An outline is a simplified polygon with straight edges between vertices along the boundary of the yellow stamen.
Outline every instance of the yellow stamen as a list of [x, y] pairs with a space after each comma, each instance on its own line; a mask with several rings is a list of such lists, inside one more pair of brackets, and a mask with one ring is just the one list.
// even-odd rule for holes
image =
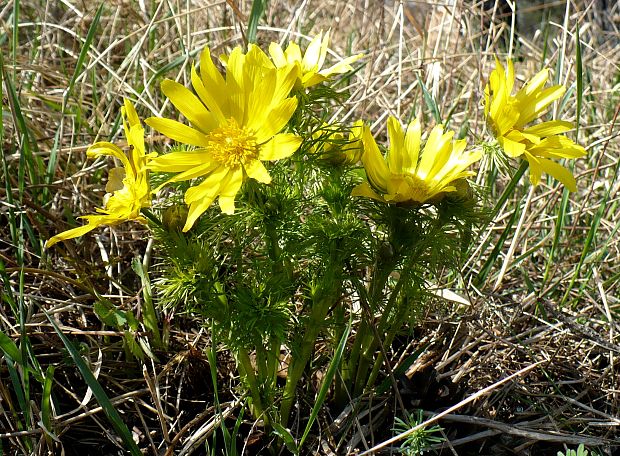
[[408, 185], [407, 194], [407, 199], [420, 202], [424, 202], [430, 199], [430, 189], [428, 183], [419, 177], [413, 174], [408, 174], [404, 176], [405, 180]]
[[226, 123], [210, 132], [208, 136], [208, 140], [210, 144], [209, 149], [213, 159], [225, 166], [232, 167], [244, 164], [249, 161], [257, 159], [259, 150], [253, 133], [244, 128], [240, 128], [234, 118], [229, 118]]

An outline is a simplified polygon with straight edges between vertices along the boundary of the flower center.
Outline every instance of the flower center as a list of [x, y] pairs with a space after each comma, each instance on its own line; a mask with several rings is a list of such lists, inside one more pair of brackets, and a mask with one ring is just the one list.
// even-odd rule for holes
[[238, 166], [258, 157], [258, 147], [255, 137], [251, 132], [244, 128], [239, 127], [236, 121], [231, 117], [226, 123], [208, 133], [207, 139], [210, 143], [209, 150], [213, 158], [218, 162], [225, 166], [230, 167]]
[[412, 174], [407, 174], [405, 177], [408, 187], [406, 196], [408, 200], [418, 201], [416, 202], [422, 203], [426, 202], [430, 197], [430, 190], [429, 186], [427, 182], [416, 175]]

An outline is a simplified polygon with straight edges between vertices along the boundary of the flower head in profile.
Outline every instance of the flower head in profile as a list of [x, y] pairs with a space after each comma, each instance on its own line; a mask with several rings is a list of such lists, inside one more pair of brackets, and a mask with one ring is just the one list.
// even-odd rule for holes
[[208, 47], [203, 50], [200, 61], [200, 74], [192, 67], [191, 78], [195, 93], [173, 80], [162, 81], [162, 91], [189, 122], [190, 126], [171, 119], [150, 117], [145, 123], [174, 140], [197, 148], [190, 151], [177, 151], [161, 156], [149, 163], [148, 168], [155, 171], [178, 173], [167, 182], [175, 182], [203, 178], [185, 192], [185, 202], [189, 207], [188, 216], [182, 231], [188, 231], [199, 217], [217, 198], [222, 212], [232, 214], [235, 210], [235, 197], [244, 181], [249, 178], [268, 184], [272, 180], [263, 162], [289, 157], [297, 150], [302, 140], [292, 133], [281, 133], [296, 109], [297, 99], [288, 96], [297, 78], [294, 67], [275, 68], [267, 56], [258, 47], [251, 45], [247, 55], [238, 46], [225, 59], [227, 76], [223, 77], [213, 62]]
[[452, 141], [453, 131], [444, 132], [442, 125], [434, 126], [423, 148], [421, 148], [421, 127], [419, 119], [413, 120], [403, 132], [400, 122], [394, 117], [389, 117], [388, 122], [388, 133], [390, 145], [386, 158], [382, 155], [368, 126], [364, 126], [362, 137], [364, 149], [362, 160], [368, 180], [353, 189], [353, 196], [364, 196], [383, 202], [419, 205], [428, 202], [435, 202], [447, 193], [457, 191], [458, 180], [474, 175], [473, 171], [467, 169], [470, 165], [481, 158], [481, 152], [465, 152], [466, 140]]
[[103, 208], [96, 208], [97, 214], [83, 216], [79, 217], [85, 219], [87, 224], [65, 231], [54, 236], [45, 243], [48, 248], [61, 241], [81, 236], [103, 225], [113, 226], [131, 220], [145, 223], [145, 219], [141, 214], [141, 209], [151, 205], [151, 196], [146, 168], [147, 161], [156, 154], [145, 154], [144, 131], [133, 105], [126, 98], [122, 111], [125, 137], [130, 148], [126, 155], [118, 146], [108, 142], [97, 142], [88, 148], [87, 153], [88, 157], [112, 156], [120, 160], [122, 167], [113, 168], [109, 173]]
[[314, 142], [311, 152], [318, 154], [320, 158], [336, 165], [352, 165], [358, 162], [361, 158], [363, 147], [361, 141], [363, 126], [362, 121], [356, 121], [348, 131], [348, 137], [345, 137], [346, 129], [338, 125], [323, 124], [321, 128], [312, 134], [312, 138]]
[[361, 58], [363, 54], [354, 55], [347, 58], [326, 69], [322, 69], [326, 58], [329, 44], [329, 30], [324, 36], [322, 31], [317, 36], [312, 39], [305, 52], [302, 57], [300, 46], [291, 41], [285, 51], [278, 43], [272, 43], [269, 47], [269, 53], [276, 67], [281, 68], [291, 65], [297, 66], [299, 74], [299, 83], [304, 89], [318, 84], [328, 79], [333, 75], [346, 73], [352, 70], [351, 64]]
[[549, 76], [549, 69], [544, 69], [531, 78], [516, 94], [512, 95], [515, 77], [513, 64], [508, 60], [506, 69], [497, 58], [496, 67], [491, 74], [485, 90], [485, 114], [487, 122], [498, 142], [506, 154], [511, 157], [524, 157], [530, 164], [530, 180], [535, 186], [539, 183], [543, 172], [550, 174], [561, 182], [571, 191], [576, 191], [576, 182], [570, 171], [553, 160], [563, 158], [574, 159], [585, 155], [585, 149], [562, 134], [574, 128], [570, 122], [559, 120], [547, 121], [527, 126], [547, 112], [551, 104], [565, 94], [565, 86], [557, 85], [544, 88]]

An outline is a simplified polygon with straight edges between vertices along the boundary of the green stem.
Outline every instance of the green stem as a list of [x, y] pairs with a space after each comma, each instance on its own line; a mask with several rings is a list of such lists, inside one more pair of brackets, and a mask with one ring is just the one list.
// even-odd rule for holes
[[271, 337], [269, 344], [270, 348], [267, 357], [267, 370], [271, 378], [270, 383], [270, 387], [274, 387], [275, 385], [279, 368], [281, 341], [275, 337]]
[[369, 327], [369, 319], [372, 319], [381, 299], [383, 290], [397, 261], [393, 259], [389, 261], [381, 261], [377, 260], [377, 266], [373, 275], [369, 289], [369, 296], [366, 303], [361, 302], [368, 310], [371, 315], [366, 315], [362, 312], [361, 322], [360, 327], [355, 337], [350, 357], [348, 361], [346, 370], [343, 373], [343, 380], [350, 391], [354, 391], [358, 390], [357, 385], [360, 369], [360, 365], [369, 342], [372, 341], [372, 333]]
[[[374, 354], [380, 341], [379, 342], [372, 332], [368, 336], [366, 343], [363, 344], [365, 348], [362, 353], [358, 365], [357, 373], [355, 381], [355, 385], [353, 389], [354, 397], [358, 397], [362, 394], [367, 383], [367, 375], [371, 363], [374, 358]], [[377, 328], [377, 334], [381, 335], [386, 331], [389, 322], [389, 318], [405, 281], [405, 277], [401, 276], [400, 280], [396, 284], [385, 307], [382, 312], [382, 315]]]
[[[407, 300], [401, 300], [401, 302], [396, 316], [384, 340], [384, 346], [388, 348], [391, 344], [401, 326], [400, 324], [406, 313], [408, 306]], [[378, 355], [373, 366], [373, 368], [368, 378], [365, 389], [368, 390], [374, 387], [374, 385], [384, 359], [382, 350]]]
[[267, 428], [269, 425], [269, 418], [265, 412], [262, 403], [260, 391], [251, 361], [247, 352], [245, 349], [239, 349], [237, 353], [237, 359], [239, 363], [239, 368], [240, 372], [245, 378], [250, 389], [250, 394], [252, 398], [252, 410], [254, 417], [258, 419], [262, 417], [265, 425]]
[[[497, 201], [493, 209], [492, 214], [491, 221], [495, 218], [506, 202], [509, 197], [513, 194], [516, 186], [527, 169], [528, 169], [529, 163], [528, 161], [523, 159], [519, 167], [509, 183]], [[487, 228], [485, 226], [483, 229]]]
[[281, 255], [281, 248], [279, 244], [278, 234], [275, 228], [272, 223], [266, 223], [266, 232], [268, 239], [268, 245], [269, 255], [274, 262], [279, 262]]
[[143, 208], [141, 211], [144, 216], [159, 227], [162, 227], [162, 223], [149, 209]]
[[312, 313], [307, 325], [301, 344], [301, 351], [297, 357], [293, 358], [289, 366], [287, 378], [280, 410], [281, 420], [281, 424], [286, 426], [294, 400], [297, 385], [302, 376], [306, 366], [310, 359], [313, 352], [316, 340], [323, 326], [328, 311], [331, 305], [339, 299], [339, 294], [335, 294], [326, 296], [317, 302], [313, 303]]
[[287, 379], [280, 409], [281, 424], [286, 427], [294, 400], [297, 385], [302, 376], [306, 366], [311, 358], [317, 338], [324, 325], [327, 314], [332, 305], [340, 301], [343, 281], [342, 273], [343, 263], [339, 252], [334, 250], [326, 266], [322, 281], [313, 294], [312, 308], [310, 318], [305, 326], [305, 331], [301, 341], [299, 354], [293, 357], [288, 369]]
[[[389, 318], [400, 294], [402, 288], [407, 281], [414, 264], [424, 250], [433, 243], [435, 236], [442, 228], [443, 222], [438, 219], [424, 240], [408, 255], [409, 259], [402, 269], [401, 276], [391, 292], [390, 297], [383, 311], [376, 331], [366, 331], [360, 344], [360, 350], [359, 359], [355, 359], [351, 365], [355, 366], [356, 374], [353, 389], [353, 397], [359, 397], [369, 385], [368, 372], [376, 350], [380, 341], [377, 339], [389, 329]], [[382, 284], [370, 293], [369, 304], [368, 308], [373, 312], [368, 318], [373, 318], [376, 307], [382, 300], [382, 293], [391, 272], [398, 263], [399, 255], [395, 254], [394, 258], [378, 270], [380, 274]], [[392, 229], [391, 238], [394, 238], [393, 234], [398, 233], [399, 227], [396, 223]], [[393, 325], [398, 329], [401, 318], [394, 321]], [[400, 249], [395, 251], [400, 252]]]
[[[348, 396], [346, 390], [346, 383], [345, 379], [349, 376], [347, 363], [343, 361], [340, 379], [338, 376], [336, 376], [334, 390], [335, 403], [339, 409], [343, 409], [348, 401]], [[334, 314], [335, 327], [334, 334], [333, 345], [338, 347], [338, 344], [346, 330], [345, 313], [345, 309], [344, 305], [340, 304], [335, 307]]]

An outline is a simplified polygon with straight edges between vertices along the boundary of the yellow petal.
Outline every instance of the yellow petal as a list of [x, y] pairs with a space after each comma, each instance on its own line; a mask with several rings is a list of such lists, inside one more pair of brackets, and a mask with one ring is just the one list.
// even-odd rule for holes
[[208, 132], [215, 128], [221, 123], [226, 121], [228, 110], [227, 98], [225, 94], [218, 94], [212, 86], [208, 91], [197, 73], [194, 67], [191, 68], [191, 75], [192, 85], [202, 103], [208, 108], [207, 115], [202, 112], [201, 127], [201, 131]]
[[534, 157], [526, 152], [525, 156], [530, 164], [530, 177], [531, 181], [535, 186], [540, 180], [540, 174], [544, 172], [550, 175], [562, 183], [568, 190], [573, 192], [576, 191], [576, 181], [570, 170], [557, 163], [547, 159]]
[[124, 105], [122, 109], [122, 114], [128, 119], [129, 126], [140, 125], [140, 121], [135, 109], [133, 105], [130, 100], [125, 98], [124, 101]]
[[539, 160], [535, 157], [527, 153], [525, 153], [523, 157], [528, 161], [529, 165], [529, 172], [530, 182], [534, 185], [538, 185], [541, 179], [542, 173], [543, 171]]
[[499, 137], [498, 140], [504, 151], [508, 156], [513, 157], [517, 157], [521, 155], [525, 152], [526, 148], [525, 144], [513, 141], [505, 137]]
[[319, 68], [319, 62], [321, 58], [322, 49], [323, 45], [322, 36], [322, 32], [313, 38], [307, 48], [302, 60], [302, 71], [304, 72], [313, 71], [317, 72]]
[[403, 161], [405, 160], [404, 155], [406, 154], [404, 146], [405, 136], [399, 121], [395, 117], [390, 116], [387, 122], [388, 134], [390, 147], [387, 156], [387, 161], [390, 172], [398, 174], [403, 173]]
[[279, 68], [276, 72], [276, 86], [273, 94], [273, 98], [270, 104], [272, 106], [279, 104], [280, 102], [288, 97], [298, 77], [299, 71], [299, 65], [289, 65], [283, 68]]
[[[253, 90], [248, 93], [248, 100], [246, 113], [247, 117], [247, 128], [251, 131], [257, 131], [261, 128], [270, 112], [269, 111], [269, 107], [272, 101], [276, 83], [276, 79], [275, 74], [272, 73], [272, 77], [265, 77]], [[261, 141], [257, 137], [259, 144]]]
[[444, 134], [443, 126], [441, 124], [435, 126], [431, 131], [421, 154], [420, 163], [417, 169], [418, 176], [423, 180], [427, 178], [433, 169], [439, 153], [442, 152], [449, 142], [454, 134], [454, 132], [450, 131]]
[[193, 203], [189, 204], [188, 213], [187, 219], [182, 231], [186, 232], [190, 230], [196, 221], [209, 207], [213, 202], [218, 195], [206, 195], [204, 198], [200, 199]]
[[159, 132], [172, 139], [181, 143], [203, 147], [210, 147], [206, 135], [197, 130], [172, 119], [151, 117], [145, 120], [145, 123]]
[[288, 133], [283, 133], [274, 136], [269, 142], [260, 147], [259, 156], [260, 160], [270, 161], [277, 160], [291, 156], [299, 147], [301, 145], [302, 139], [294, 134]]
[[376, 193], [370, 186], [367, 181], [355, 187], [352, 191], [351, 196], [356, 196], [367, 197], [381, 202], [385, 202], [385, 199]]
[[492, 119], [494, 126], [494, 130], [495, 134], [501, 135], [505, 134], [512, 129], [519, 120], [520, 113], [518, 109], [512, 104], [504, 104], [496, 118]]
[[260, 160], [253, 160], [248, 163], [244, 164], [244, 170], [249, 177], [258, 181], [262, 183], [267, 184], [271, 183], [271, 177], [266, 169]]
[[152, 193], [158, 193], [162, 188], [170, 183], [183, 181], [192, 179], [210, 174], [214, 171], [219, 167], [219, 163], [205, 163], [193, 167], [172, 177], [157, 187]]
[[511, 96], [514, 85], [514, 66], [512, 60], [508, 59], [507, 62], [506, 86], [506, 90], [507, 96]]
[[235, 208], [235, 198], [243, 182], [243, 172], [240, 168], [228, 174], [229, 182], [222, 186], [218, 202], [222, 212], [228, 214], [234, 214]]
[[555, 135], [546, 138], [534, 147], [529, 148], [530, 153], [537, 156], [557, 158], [566, 158], [573, 159], [581, 157], [587, 154], [586, 150], [581, 146], [575, 143], [570, 139], [562, 135]]
[[102, 156], [112, 156], [120, 160], [126, 169], [131, 169], [131, 165], [129, 162], [127, 157], [120, 148], [113, 144], [108, 142], [98, 142], [91, 145], [87, 150], [87, 156], [92, 158], [96, 158]]
[[[327, 31], [321, 40], [321, 47], [318, 61], [317, 62], [317, 68], [319, 71], [322, 67], [324, 63], [327, 54], [329, 43], [329, 37], [330, 31]], [[320, 36], [322, 33], [321, 31]]]
[[362, 156], [362, 160], [369, 181], [372, 186], [378, 190], [385, 193], [390, 174], [388, 167], [370, 131], [369, 127], [365, 125], [363, 130], [362, 139], [364, 147], [364, 152]]
[[248, 44], [248, 51], [246, 57], [245, 64], [260, 67], [267, 69], [272, 69], [276, 66], [274, 64], [260, 47], [252, 43]]
[[222, 167], [211, 174], [199, 185], [189, 188], [185, 194], [185, 202], [189, 205], [188, 216], [183, 231], [186, 232], [192, 227], [200, 215], [206, 211], [216, 198], [220, 192], [221, 184], [226, 179], [229, 172], [228, 168]]
[[310, 72], [308, 72], [302, 76], [302, 85], [304, 88], [308, 88], [321, 83], [326, 80], [327, 80], [327, 77], [322, 75], [318, 73]]
[[406, 151], [407, 151], [405, 159], [403, 161], [403, 171], [414, 174], [418, 164], [421, 139], [421, 126], [419, 118], [417, 118], [409, 124], [406, 132], [404, 146]]
[[565, 93], [565, 86], [553, 86], [541, 91], [534, 100], [529, 100], [521, 104], [521, 110], [519, 120], [514, 126], [521, 127], [525, 125], [541, 115], [545, 111], [548, 109], [549, 105], [559, 98]]
[[297, 62], [301, 65], [302, 59], [301, 51], [298, 45], [294, 42], [290, 42], [285, 51], [285, 56], [288, 63], [293, 63]]
[[517, 98], [525, 98], [530, 97], [542, 88], [547, 81], [549, 76], [549, 69], [543, 69], [527, 82], [525, 85], [516, 95]]
[[132, 165], [132, 170], [134, 177], [142, 170], [148, 159], [145, 152], [144, 135], [144, 130], [141, 125], [135, 125], [130, 127], [127, 136], [128, 145], [132, 146], [128, 152], [129, 160]]
[[124, 185], [123, 182], [126, 176], [125, 168], [114, 168], [109, 171], [108, 176], [108, 180], [105, 189], [107, 193], [112, 193], [115, 191], [122, 189]]
[[351, 64], [358, 60], [364, 56], [364, 54], [356, 54], [358, 55], [351, 56], [344, 59], [338, 63], [326, 69], [319, 71], [320, 75], [327, 77], [336, 74], [340, 74], [348, 72], [353, 70]]
[[150, 161], [147, 166], [147, 169], [160, 172], [181, 172], [208, 163], [212, 161], [210, 154], [203, 149], [185, 152], [172, 152], [158, 157]]
[[49, 248], [58, 242], [63, 241], [74, 238], [79, 237], [93, 230], [100, 225], [96, 223], [88, 223], [88, 224], [65, 231], [58, 234], [49, 239], [45, 244], [45, 248]]
[[235, 91], [236, 92], [242, 92], [244, 85], [244, 76], [243, 71], [245, 56], [240, 46], [236, 46], [230, 53], [226, 62], [226, 89]]
[[[161, 82], [161, 90], [170, 100], [175, 107], [200, 131], [206, 134], [215, 127], [217, 123], [212, 114], [206, 109], [204, 104], [188, 89], [182, 85], [174, 81], [168, 79]], [[192, 77], [195, 78], [201, 83], [193, 68], [192, 69]]]
[[250, 119], [250, 124], [254, 128], [248, 127], [250, 129], [256, 131], [256, 140], [259, 145], [267, 141], [268, 141], [285, 127], [294, 113], [297, 107], [297, 98], [290, 98], [281, 102], [270, 110], [260, 124]]
[[510, 94], [507, 93], [506, 78], [504, 68], [500, 61], [496, 58], [496, 68], [490, 73], [488, 85], [491, 102], [489, 109], [489, 116], [493, 119], [497, 119], [506, 103], [507, 98]]
[[[426, 177], [428, 179], [436, 179], [436, 175], [442, 172], [443, 168], [447, 166], [451, 159], [454, 148], [454, 144], [450, 142], [452, 135], [447, 135], [453, 132], [449, 132], [443, 135], [442, 139], [448, 137], [447, 141], [441, 143], [441, 149], [434, 151], [434, 162]], [[459, 142], [458, 148], [462, 147], [464, 148], [463, 144]], [[423, 154], [427, 153], [425, 147]]]
[[284, 52], [280, 45], [278, 43], [272, 42], [269, 47], [269, 53], [271, 58], [274, 63], [278, 68], [285, 67], [288, 65]]
[[226, 83], [222, 75], [213, 63], [209, 48], [206, 45], [201, 54], [200, 61], [200, 73], [202, 84], [205, 88], [209, 88], [217, 105], [224, 109], [226, 97], [227, 89]]
[[522, 132], [536, 135], [541, 137], [545, 137], [554, 135], [564, 133], [572, 129], [573, 127], [571, 123], [566, 121], [558, 120], [543, 122], [532, 127], [526, 128]]
[[233, 117], [239, 125], [244, 125], [244, 116], [246, 105], [246, 95], [251, 88], [246, 87], [244, 64], [245, 57], [241, 48], [236, 46], [231, 52], [228, 59], [226, 75], [226, 89], [225, 93], [227, 98], [228, 108], [227, 117]]
[[197, 185], [191, 187], [186, 191], [184, 199], [187, 204], [191, 204], [205, 198], [215, 197], [219, 194], [221, 185], [230, 171], [230, 169], [225, 167], [220, 167], [206, 177], [204, 181]]
[[140, 122], [134, 107], [129, 99], [124, 99], [124, 103], [121, 108], [121, 112], [123, 119], [123, 125], [125, 136], [129, 140], [129, 134], [131, 127], [136, 126], [141, 128]]

